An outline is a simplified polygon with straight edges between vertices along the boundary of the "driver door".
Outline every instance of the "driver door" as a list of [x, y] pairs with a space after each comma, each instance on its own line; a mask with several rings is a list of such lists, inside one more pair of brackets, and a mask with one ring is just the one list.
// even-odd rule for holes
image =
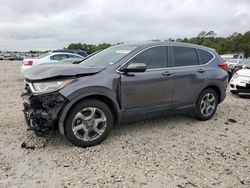
[[168, 47], [164, 46], [155, 46], [147, 49], [141, 52], [131, 59], [127, 64], [136, 63], [145, 63], [147, 66], [147, 71], [140, 73], [121, 73], [121, 105], [123, 110], [124, 108], [127, 118], [128, 119], [133, 120], [132, 115], [137, 119], [141, 116], [142, 119], [146, 117], [156, 116], [161, 114], [161, 112], [165, 113], [169, 111], [172, 107], [173, 92], [174, 86], [174, 77], [170, 68], [168, 68]]

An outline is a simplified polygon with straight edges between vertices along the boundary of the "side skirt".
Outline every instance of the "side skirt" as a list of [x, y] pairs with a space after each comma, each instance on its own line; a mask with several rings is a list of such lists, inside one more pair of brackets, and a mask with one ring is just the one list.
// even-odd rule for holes
[[193, 105], [189, 105], [173, 109], [172, 110], [170, 105], [166, 105], [156, 106], [148, 108], [143, 108], [127, 109], [121, 110], [121, 124], [134, 122], [136, 121], [149, 119], [154, 118], [161, 117], [169, 115], [177, 114], [194, 113], [195, 113], [195, 104], [191, 104]]

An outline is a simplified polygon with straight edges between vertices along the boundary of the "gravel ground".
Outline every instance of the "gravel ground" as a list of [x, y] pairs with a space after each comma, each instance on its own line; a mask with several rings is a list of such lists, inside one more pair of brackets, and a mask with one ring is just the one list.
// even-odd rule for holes
[[[33, 136], [28, 144], [36, 148], [22, 149], [21, 144], [29, 134], [26, 129], [22, 113], [22, 100], [20, 96], [24, 86], [19, 71], [21, 62], [14, 62], [0, 61], [0, 68], [0, 140], [0, 187], [109, 187], [211, 187], [250, 187], [250, 99], [242, 99], [229, 93], [226, 99], [218, 108], [216, 116], [209, 121], [205, 122], [198, 121], [189, 116], [179, 115], [135, 123], [116, 127], [108, 138], [100, 145], [86, 149], [75, 147], [59, 134], [52, 135], [51, 139], [43, 139]], [[227, 119], [237, 120], [235, 122]]]

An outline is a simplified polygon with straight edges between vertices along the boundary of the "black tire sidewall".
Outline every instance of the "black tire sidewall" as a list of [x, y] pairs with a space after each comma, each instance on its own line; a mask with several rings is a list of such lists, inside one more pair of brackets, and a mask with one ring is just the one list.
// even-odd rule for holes
[[[105, 139], [109, 134], [112, 129], [113, 125], [113, 116], [109, 107], [104, 103], [98, 100], [92, 99], [88, 100], [85, 100], [80, 102], [73, 107], [69, 112], [66, 118], [65, 125], [65, 135], [68, 140], [75, 145], [81, 147], [87, 147], [96, 145], [100, 143], [105, 140]], [[107, 123], [106, 128], [104, 132], [100, 137], [95, 140], [91, 141], [84, 141], [77, 138], [74, 134], [72, 128], [72, 123], [73, 119], [77, 113], [87, 107], [94, 107], [98, 108], [103, 111], [107, 119]]]
[[[200, 120], [204, 121], [208, 120], [212, 118], [216, 112], [218, 104], [218, 96], [216, 92], [212, 89], [208, 88], [208, 89], [203, 90], [200, 95], [197, 102], [196, 107], [196, 118]], [[215, 97], [215, 104], [216, 102], [215, 108], [212, 114], [208, 116], [205, 116], [201, 113], [201, 109], [200, 108], [201, 102], [203, 98], [206, 94], [209, 94], [207, 93], [212, 93]]]

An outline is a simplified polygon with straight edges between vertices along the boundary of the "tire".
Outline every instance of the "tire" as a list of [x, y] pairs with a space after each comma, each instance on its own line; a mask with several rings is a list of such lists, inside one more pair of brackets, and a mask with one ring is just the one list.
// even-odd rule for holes
[[[217, 94], [214, 89], [209, 88], [204, 90], [203, 90], [199, 96], [196, 106], [196, 113], [195, 115], [198, 120], [205, 121], [211, 119], [214, 115], [217, 109], [218, 103], [218, 98]], [[211, 102], [208, 101], [212, 100], [211, 101]]]
[[113, 116], [109, 107], [104, 103], [98, 100], [93, 99], [89, 100], [82, 101], [73, 107], [69, 112], [66, 119], [65, 124], [65, 135], [68, 140], [75, 145], [81, 147], [88, 147], [93, 146], [99, 144], [104, 141], [111, 131], [113, 124]]

